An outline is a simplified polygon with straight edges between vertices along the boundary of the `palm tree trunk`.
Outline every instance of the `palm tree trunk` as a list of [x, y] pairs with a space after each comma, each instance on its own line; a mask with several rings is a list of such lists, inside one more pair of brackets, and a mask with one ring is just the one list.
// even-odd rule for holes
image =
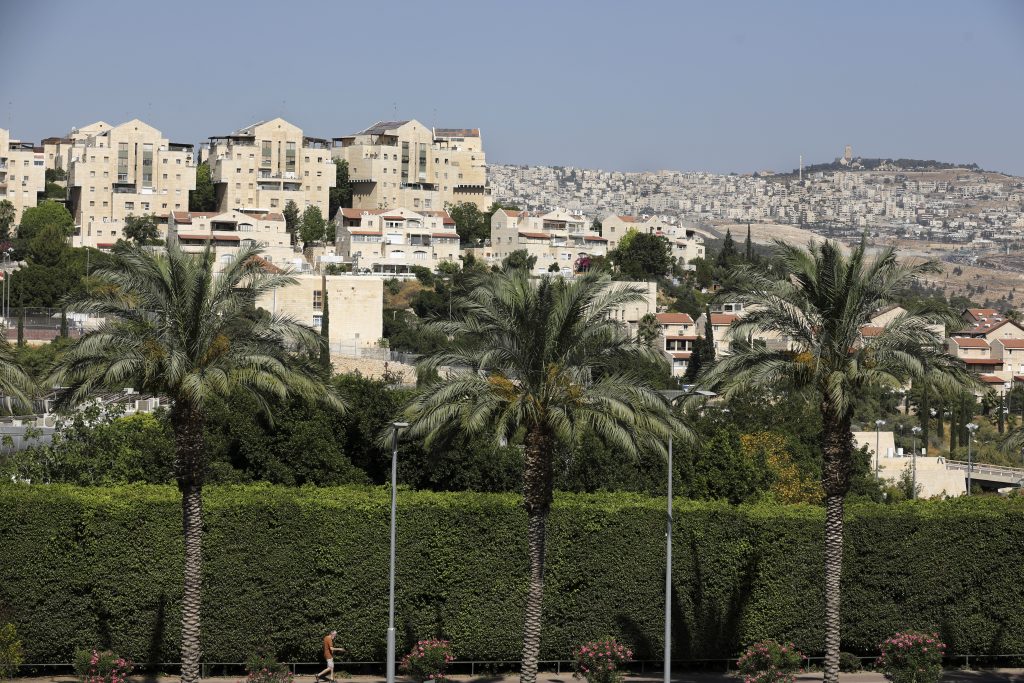
[[826, 515], [824, 541], [825, 557], [825, 642], [824, 683], [838, 683], [841, 636], [841, 588], [844, 512], [844, 498], [849, 489], [853, 447], [850, 417], [835, 412], [827, 403], [822, 406], [823, 422], [822, 448], [824, 461], [822, 479], [823, 488], [826, 495]]
[[546, 532], [546, 523], [552, 499], [553, 469], [551, 454], [551, 439], [548, 431], [540, 426], [531, 429], [526, 438], [526, 459], [524, 475], [524, 501], [528, 519], [529, 584], [525, 609], [521, 677], [521, 683], [536, 683], [541, 640]]
[[202, 540], [203, 529], [201, 496], [205, 470], [203, 427], [204, 422], [202, 413], [196, 406], [185, 400], [176, 400], [170, 414], [176, 445], [176, 470], [178, 485], [182, 495], [182, 517], [185, 555], [184, 560], [184, 579], [182, 607], [181, 656], [181, 683], [196, 683], [200, 678], [201, 644], [200, 640], [201, 628]]

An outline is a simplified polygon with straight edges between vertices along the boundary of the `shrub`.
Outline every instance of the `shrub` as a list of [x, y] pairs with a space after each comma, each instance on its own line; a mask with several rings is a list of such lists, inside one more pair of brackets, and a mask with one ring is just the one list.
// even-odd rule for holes
[[860, 657], [848, 652], [841, 652], [839, 659], [839, 668], [841, 672], [848, 673], [854, 673], [862, 670], [862, 663]]
[[23, 661], [23, 650], [22, 643], [18, 638], [16, 629], [13, 624], [0, 624], [0, 678], [9, 678], [15, 675]]
[[454, 655], [449, 641], [437, 639], [419, 640], [412, 650], [401, 660], [401, 669], [410, 676], [420, 683], [429, 680], [445, 680], [444, 672], [447, 664], [454, 660]]
[[766, 640], [761, 642], [755, 643], [746, 649], [737, 662], [738, 668], [744, 679], [744, 683], [794, 683], [796, 674], [800, 669], [804, 657], [791, 642], [782, 644], [774, 640]]
[[74, 662], [74, 668], [82, 683], [124, 683], [134, 666], [130, 660], [120, 657], [111, 651], [107, 650], [100, 651], [94, 650], [80, 650], [75, 653]]
[[876, 662], [876, 666], [883, 671], [887, 679], [895, 683], [936, 683], [942, 674], [942, 660], [946, 647], [937, 634], [912, 631], [898, 633], [882, 642], [879, 647], [881, 654]]
[[623, 672], [618, 669], [621, 664], [632, 659], [633, 651], [620, 643], [614, 637], [607, 637], [597, 640], [588, 642], [582, 645], [575, 654], [575, 677], [582, 677], [589, 683], [619, 683], [623, 677]]
[[257, 655], [249, 658], [246, 662], [247, 677], [245, 683], [292, 683], [294, 678], [285, 664], [279, 663], [273, 656]]

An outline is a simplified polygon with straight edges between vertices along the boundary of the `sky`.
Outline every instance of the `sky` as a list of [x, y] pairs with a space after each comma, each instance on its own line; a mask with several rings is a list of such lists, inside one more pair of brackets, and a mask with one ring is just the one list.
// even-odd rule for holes
[[480, 128], [490, 163], [546, 164], [628, 171], [671, 169], [722, 172], [789, 171], [799, 163], [830, 162], [852, 144], [854, 155], [979, 163], [984, 168], [1024, 175], [1024, 3], [1014, 0], [910, 1], [724, 1], [720, 2], [564, 0], [369, 2], [174, 0], [0, 0], [0, 123], [17, 139], [37, 141], [101, 119], [114, 124], [136, 117], [161, 129], [173, 142], [197, 142], [279, 115], [319, 138], [353, 134], [379, 120], [415, 118], [426, 125]]

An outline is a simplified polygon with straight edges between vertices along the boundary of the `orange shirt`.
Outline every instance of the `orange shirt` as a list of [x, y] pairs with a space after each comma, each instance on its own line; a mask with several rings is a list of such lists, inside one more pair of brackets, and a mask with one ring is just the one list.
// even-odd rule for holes
[[323, 651], [325, 659], [333, 659], [333, 640], [330, 634], [329, 634], [324, 637], [323, 642]]

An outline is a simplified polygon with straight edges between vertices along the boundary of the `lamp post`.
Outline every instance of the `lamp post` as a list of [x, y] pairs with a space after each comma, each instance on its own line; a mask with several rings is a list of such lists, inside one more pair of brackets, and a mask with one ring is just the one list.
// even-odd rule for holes
[[875, 451], [876, 457], [876, 467], [875, 469], [876, 479], [878, 479], [880, 475], [880, 440], [879, 433], [880, 427], [886, 424], [885, 420], [879, 419], [875, 421], [876, 431], [876, 447]]
[[[668, 440], [667, 503], [666, 536], [665, 602], [663, 682], [671, 683], [671, 600], [673, 508], [673, 436], [670, 429]], [[664, 390], [659, 392], [671, 406], [682, 397], [693, 394], [708, 397], [715, 397], [716, 393], [699, 390], [695, 390], [691, 387], [689, 391], [671, 390]]]
[[396, 548], [396, 517], [398, 437], [400, 429], [407, 428], [410, 424], [403, 422], [392, 422], [391, 504], [390, 529], [389, 595], [389, 617], [387, 635], [387, 650], [386, 677], [387, 683], [394, 683], [395, 675], [395, 627], [394, 623], [395, 607], [395, 570]]
[[973, 465], [972, 450], [973, 437], [975, 432], [980, 426], [972, 422], [965, 425], [965, 426], [968, 431], [968, 464], [967, 487], [967, 495], [971, 495]]
[[918, 435], [922, 432], [922, 428], [918, 426], [914, 426], [911, 430], [913, 434], [912, 463], [912, 484], [911, 499], [916, 499], [916, 473], [917, 439]]

